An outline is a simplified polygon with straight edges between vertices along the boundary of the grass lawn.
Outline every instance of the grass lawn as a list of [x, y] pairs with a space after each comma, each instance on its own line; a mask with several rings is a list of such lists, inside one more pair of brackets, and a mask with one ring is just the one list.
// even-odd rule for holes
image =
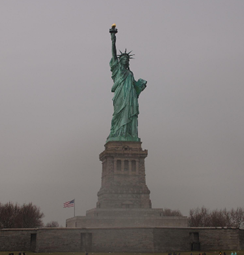
[[[87, 253], [81, 252], [61, 252], [43, 253], [38, 253], [30, 252], [26, 251], [25, 254], [28, 255], [70, 255], [84, 255]], [[88, 255], [112, 255], [110, 254], [117, 255], [159, 255], [168, 255], [168, 253], [99, 253], [89, 252]], [[177, 252], [176, 254], [179, 255], [179, 254], [180, 253], [180, 255], [198, 255], [204, 253], [204, 251], [199, 252]], [[236, 252], [237, 254], [238, 255], [244, 255], [244, 251], [225, 251], [223, 249], [222, 254], [223, 255], [224, 255], [224, 251], [226, 254], [227, 255], [231, 255], [232, 252]], [[0, 252], [0, 255], [9, 255], [9, 253], [14, 253], [14, 255], [18, 255], [20, 251], [9, 251], [7, 252]], [[206, 252], [205, 251], [206, 255], [219, 255], [219, 251], [208, 251], [210, 252]]]

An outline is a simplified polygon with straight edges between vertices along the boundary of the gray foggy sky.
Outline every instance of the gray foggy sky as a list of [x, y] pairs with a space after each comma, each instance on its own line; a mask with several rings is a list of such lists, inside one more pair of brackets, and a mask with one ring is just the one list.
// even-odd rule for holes
[[243, 181], [244, 175], [244, 102], [243, 98], [244, 92], [244, 1], [240, 0], [187, 0], [183, 1], [169, 0], [125, 0], [121, 1], [41, 0], [37, 1], [25, 0], [0, 0], [0, 51], [1, 55], [0, 68], [0, 115], [1, 119], [0, 138], [0, 202], [34, 203], [39, 206], [45, 215], [44, 222], [55, 220], [65, 227], [65, 219], [73, 216], [73, 209], [63, 209], [63, 203], [76, 198], [76, 215], [85, 215], [85, 211], [95, 207], [97, 196], [101, 181], [101, 165], [98, 155], [103, 151], [105, 142], [109, 132], [113, 109], [111, 88], [112, 82], [109, 66], [111, 55], [111, 42], [108, 30], [114, 22], [118, 25], [117, 48], [132, 50], [135, 56], [130, 65], [136, 79], [142, 78], [148, 81], [148, 86], [140, 96], [139, 135], [143, 143], [142, 147], [149, 153], [146, 163], [147, 184], [151, 192], [152, 204], [154, 208], [168, 208], [181, 210], [183, 214], [188, 215], [189, 209], [204, 205], [210, 209], [244, 207], [243, 201], [244, 191]]

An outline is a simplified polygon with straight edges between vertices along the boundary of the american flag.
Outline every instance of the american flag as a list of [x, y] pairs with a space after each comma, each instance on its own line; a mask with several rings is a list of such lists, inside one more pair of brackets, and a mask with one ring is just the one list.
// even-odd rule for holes
[[75, 201], [75, 199], [72, 200], [64, 203], [64, 208], [69, 207], [74, 207]]

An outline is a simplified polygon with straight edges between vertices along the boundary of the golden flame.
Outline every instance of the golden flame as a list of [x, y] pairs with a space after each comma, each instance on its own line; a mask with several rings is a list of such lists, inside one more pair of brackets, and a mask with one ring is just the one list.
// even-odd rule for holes
[[112, 23], [112, 28], [115, 28], [116, 26], [115, 22], [113, 25]]

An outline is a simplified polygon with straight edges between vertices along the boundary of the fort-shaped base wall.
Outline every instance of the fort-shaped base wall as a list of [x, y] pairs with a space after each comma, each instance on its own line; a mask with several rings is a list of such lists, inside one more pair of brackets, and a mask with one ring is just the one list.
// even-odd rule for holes
[[87, 229], [75, 228], [44, 228], [40, 229], [6, 229], [0, 230], [0, 251], [23, 251], [46, 252], [125, 252], [168, 252], [189, 251], [199, 249], [202, 251], [219, 250], [239, 250], [244, 249], [244, 230], [232, 228], [102, 228]]

